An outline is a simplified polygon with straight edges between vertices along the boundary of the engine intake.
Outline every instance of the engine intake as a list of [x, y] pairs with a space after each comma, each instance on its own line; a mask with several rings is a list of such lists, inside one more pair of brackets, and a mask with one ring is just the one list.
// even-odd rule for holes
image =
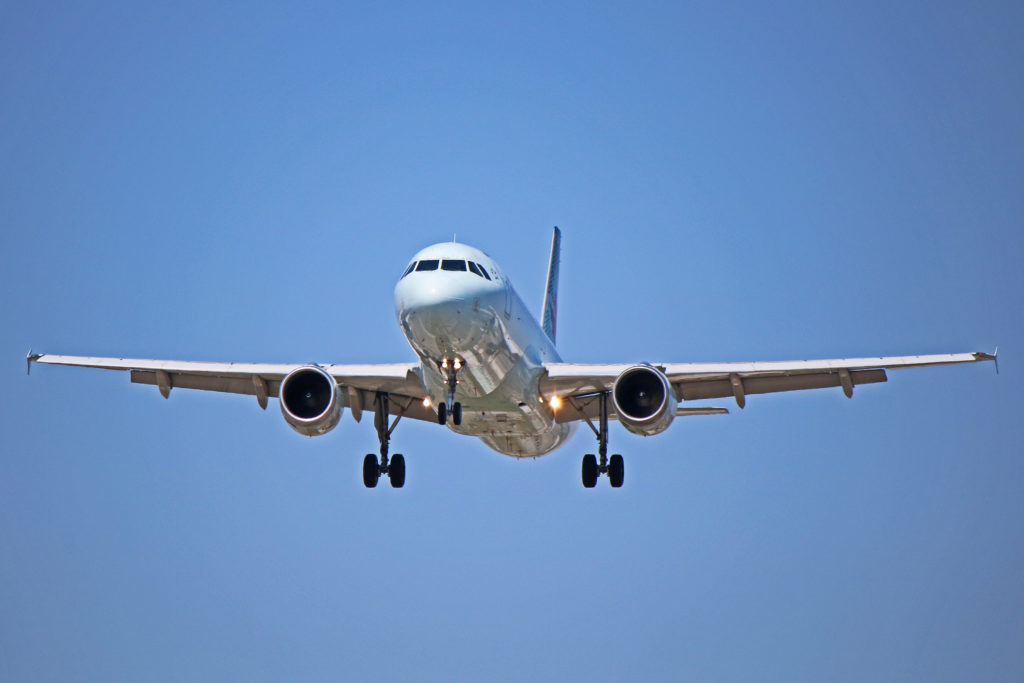
[[332, 376], [318, 366], [310, 365], [293, 370], [281, 382], [279, 393], [281, 411], [285, 419], [292, 428], [301, 434], [309, 436], [321, 435], [333, 429], [339, 423], [343, 410], [342, 399], [337, 384]]
[[675, 416], [677, 401], [672, 387], [664, 373], [649, 365], [637, 365], [627, 369], [620, 374], [613, 385], [612, 394], [613, 403], [620, 422], [630, 432], [645, 436], [657, 434], [668, 428]]

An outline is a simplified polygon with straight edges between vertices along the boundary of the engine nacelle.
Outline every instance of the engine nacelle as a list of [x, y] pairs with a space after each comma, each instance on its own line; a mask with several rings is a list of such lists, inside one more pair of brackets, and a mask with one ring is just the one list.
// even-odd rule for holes
[[343, 410], [343, 400], [337, 384], [332, 376], [320, 367], [313, 365], [298, 368], [285, 376], [280, 385], [279, 396], [280, 408], [285, 419], [293, 429], [303, 435], [312, 436], [322, 435], [335, 427], [340, 420]]
[[624, 370], [616, 380], [612, 389], [612, 399], [620, 423], [630, 432], [645, 436], [655, 435], [667, 429], [674, 419], [678, 400], [665, 374], [650, 365], [637, 365]]

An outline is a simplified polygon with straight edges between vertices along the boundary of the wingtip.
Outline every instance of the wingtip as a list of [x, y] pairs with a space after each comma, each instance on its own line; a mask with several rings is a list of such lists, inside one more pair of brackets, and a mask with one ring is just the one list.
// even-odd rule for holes
[[26, 356], [27, 374], [30, 374], [31, 367], [32, 363], [38, 360], [43, 354], [34, 353], [31, 347]]
[[983, 352], [979, 352], [973, 353], [977, 361], [993, 361], [996, 373], [999, 374], [998, 357], [998, 345], [991, 354]]

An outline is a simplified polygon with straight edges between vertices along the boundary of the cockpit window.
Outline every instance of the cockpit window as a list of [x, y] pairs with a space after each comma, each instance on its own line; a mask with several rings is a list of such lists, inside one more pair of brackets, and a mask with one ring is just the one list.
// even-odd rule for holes
[[444, 259], [441, 263], [442, 270], [451, 271], [467, 271], [466, 262], [463, 260], [456, 260]]
[[417, 272], [422, 271], [430, 271], [437, 270], [439, 262], [436, 258], [432, 260], [422, 260], [418, 262], [416, 269]]
[[472, 261], [467, 262], [470, 271], [471, 271], [481, 277], [491, 280], [491, 278], [485, 269], [483, 265], [478, 264]]
[[412, 262], [407, 268], [404, 272], [400, 279], [405, 277], [414, 270], [417, 264], [417, 262]]

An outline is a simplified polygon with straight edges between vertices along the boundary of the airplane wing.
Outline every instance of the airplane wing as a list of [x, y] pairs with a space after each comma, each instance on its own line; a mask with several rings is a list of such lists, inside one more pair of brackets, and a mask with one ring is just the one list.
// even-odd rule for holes
[[[747, 395], [841, 386], [848, 397], [852, 397], [854, 385], [887, 382], [886, 370], [996, 360], [995, 354], [971, 353], [865, 358], [787, 361], [723, 363], [668, 363], [651, 365], [665, 374], [679, 401], [733, 397], [740, 408], [744, 408]], [[609, 391], [621, 372], [637, 364], [599, 364], [549, 363], [540, 383], [541, 392], [545, 397], [576, 398]], [[597, 401], [579, 405], [583, 410], [562, 411], [558, 416], [559, 422], [579, 419], [581, 411], [587, 417], [596, 417]]]
[[[30, 369], [32, 363], [62, 365], [128, 371], [132, 383], [156, 385], [164, 397], [168, 397], [172, 388], [185, 388], [256, 396], [259, 406], [265, 409], [268, 397], [277, 397], [282, 379], [291, 372], [308, 364], [231, 363], [71, 356], [30, 353], [27, 359]], [[391, 393], [390, 413], [436, 423], [436, 416], [430, 409], [423, 406], [422, 401], [426, 394], [415, 363], [392, 364], [324, 364], [319, 366], [330, 374], [341, 387], [345, 402], [358, 422], [363, 410], [373, 411], [375, 393], [381, 391]]]

